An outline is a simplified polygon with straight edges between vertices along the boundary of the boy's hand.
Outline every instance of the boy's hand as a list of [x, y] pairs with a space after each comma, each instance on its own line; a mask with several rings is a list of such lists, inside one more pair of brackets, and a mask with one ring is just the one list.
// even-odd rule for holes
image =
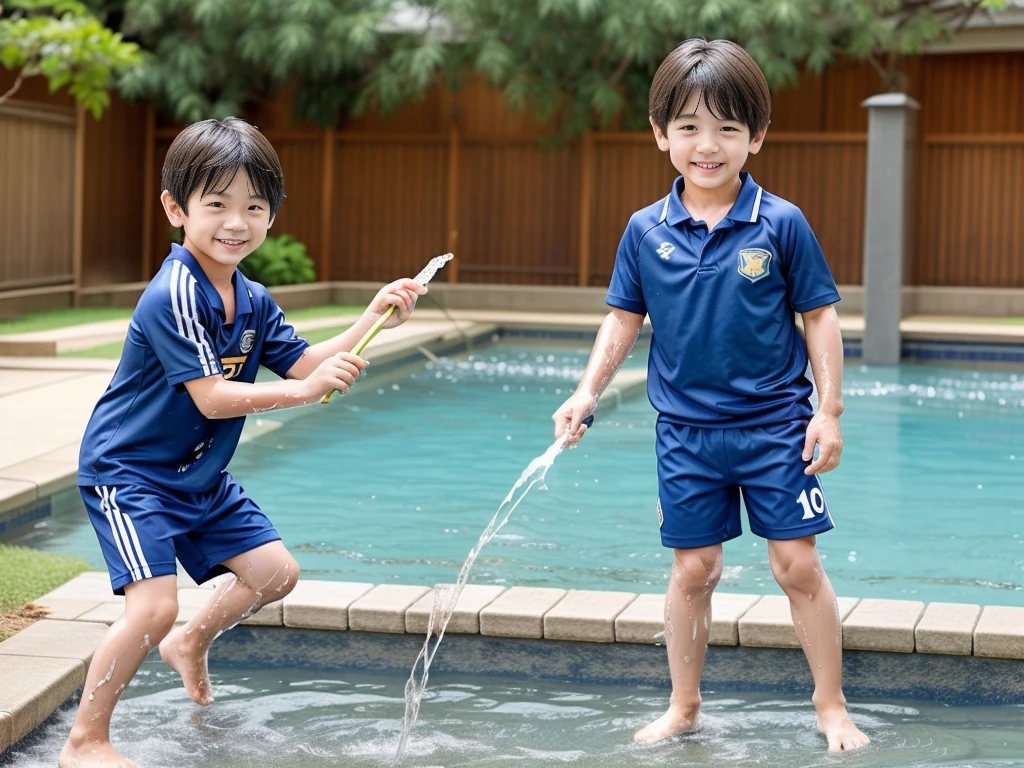
[[802, 457], [804, 461], [809, 461], [813, 458], [815, 445], [819, 448], [817, 459], [805, 468], [805, 475], [812, 475], [824, 473], [835, 469], [839, 464], [843, 446], [843, 441], [838, 418], [819, 411], [811, 420], [808, 425]]
[[408, 319], [415, 307], [419, 295], [427, 293], [427, 287], [416, 283], [411, 279], [405, 278], [392, 282], [382, 288], [367, 307], [367, 312], [378, 317], [385, 313], [389, 307], [395, 307], [395, 311], [382, 328], [392, 328], [402, 324]]
[[347, 393], [359, 378], [362, 371], [368, 366], [368, 362], [357, 355], [343, 351], [327, 358], [304, 380], [309, 388], [311, 401], [315, 401], [329, 392], [336, 390], [343, 394]]
[[566, 447], [571, 447], [577, 445], [588, 428], [582, 421], [595, 412], [597, 405], [597, 399], [587, 392], [577, 391], [565, 401], [561, 407], [553, 414], [552, 419], [554, 423], [554, 435], [557, 440], [567, 433]]

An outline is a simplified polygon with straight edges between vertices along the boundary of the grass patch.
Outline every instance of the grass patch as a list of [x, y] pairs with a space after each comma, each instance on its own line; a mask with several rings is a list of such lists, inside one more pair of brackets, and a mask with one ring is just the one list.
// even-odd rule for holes
[[[114, 308], [69, 308], [22, 315], [12, 319], [0, 321], [0, 335], [27, 333], [74, 326], [88, 323], [130, 318], [132, 313], [132, 309]], [[365, 309], [365, 305], [322, 305], [286, 311], [286, 316], [290, 321], [297, 320], [316, 319], [338, 315], [361, 314]], [[69, 356], [84, 356], [79, 353], [70, 353]]]
[[61, 585], [80, 573], [90, 570], [89, 562], [79, 557], [48, 553], [29, 548], [0, 544], [0, 641], [45, 615], [44, 611], [30, 604], [35, 599]]
[[284, 314], [289, 323], [300, 320], [309, 320], [338, 315], [361, 315], [366, 308], [365, 305], [322, 305], [311, 307], [286, 310]]
[[304, 338], [311, 344], [316, 344], [336, 336], [351, 327], [351, 323], [347, 325], [337, 326], [333, 327], [307, 331], [303, 333], [299, 333]]
[[97, 346], [79, 350], [59, 352], [57, 357], [68, 358], [87, 358], [120, 359], [123, 348], [123, 341], [116, 341]]
[[66, 309], [26, 314], [10, 320], [0, 321], [0, 335], [28, 333], [103, 321], [129, 318], [133, 310], [109, 308], [70, 308]]
[[[123, 349], [123, 342], [117, 341], [85, 349], [58, 353], [59, 357], [103, 359], [119, 359]], [[313, 345], [339, 334], [351, 326], [351, 324], [337, 326], [298, 333]]]

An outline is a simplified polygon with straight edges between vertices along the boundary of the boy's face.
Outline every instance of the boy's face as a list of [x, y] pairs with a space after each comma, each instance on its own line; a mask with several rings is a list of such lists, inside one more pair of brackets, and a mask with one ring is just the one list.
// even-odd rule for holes
[[229, 186], [224, 190], [201, 196], [201, 189], [195, 191], [188, 201], [187, 216], [166, 190], [160, 197], [171, 225], [185, 229], [184, 247], [192, 253], [206, 270], [217, 272], [219, 266], [228, 275], [247, 256], [262, 244], [273, 221], [267, 200], [254, 196], [246, 171], [240, 168]]
[[682, 116], [668, 124], [664, 133], [652, 122], [653, 129], [659, 149], [668, 152], [673, 165], [684, 178], [688, 189], [695, 187], [709, 191], [727, 187], [734, 184], [749, 155], [757, 153], [763, 143], [765, 130], [752, 137], [748, 128], [740, 122], [716, 118], [697, 94], [685, 106]]

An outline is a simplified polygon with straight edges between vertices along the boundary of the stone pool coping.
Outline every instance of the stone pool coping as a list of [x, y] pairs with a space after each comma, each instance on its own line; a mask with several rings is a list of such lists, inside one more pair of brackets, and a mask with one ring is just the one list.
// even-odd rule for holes
[[[124, 598], [112, 595], [107, 573], [88, 571], [34, 602], [49, 609], [50, 615], [0, 644], [0, 753], [29, 734], [83, 686], [92, 655], [108, 627], [124, 613]], [[664, 595], [643, 593], [468, 584], [460, 596], [446, 633], [475, 634], [489, 637], [613, 644], [659, 644], [663, 626]], [[840, 597], [844, 649], [899, 654], [930, 654], [1024, 660], [1024, 608]], [[267, 606], [243, 624], [309, 630], [424, 635], [437, 587], [304, 580], [282, 601]], [[710, 645], [799, 649], [785, 596], [714, 593]], [[191, 619], [205, 602], [213, 587], [199, 587], [183, 576], [179, 578], [179, 625]]]

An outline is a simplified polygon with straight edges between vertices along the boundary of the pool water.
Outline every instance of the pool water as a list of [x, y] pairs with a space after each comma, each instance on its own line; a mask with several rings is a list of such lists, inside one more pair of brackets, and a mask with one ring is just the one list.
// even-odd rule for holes
[[[696, 735], [652, 746], [633, 746], [632, 733], [662, 712], [668, 691], [542, 680], [434, 674], [401, 766], [580, 766], [594, 767], [659, 766], [761, 766], [768, 768], [918, 766], [980, 768], [1019, 766], [1024, 750], [1023, 709], [1019, 706], [986, 707], [948, 706], [884, 699], [851, 704], [851, 715], [873, 740], [863, 751], [829, 756], [824, 738], [816, 732], [814, 710], [806, 697], [705, 689], [704, 730]], [[295, 767], [341, 765], [353, 767], [391, 765], [402, 727], [404, 677], [395, 674], [265, 667], [213, 668], [214, 704], [208, 709], [197, 708], [185, 695], [177, 675], [151, 656], [127, 691], [112, 721], [113, 744], [146, 768], [240, 768], [244, 766]], [[0, 761], [9, 768], [51, 767], [72, 724], [75, 709], [66, 706], [49, 723]]]
[[[453, 582], [470, 549], [523, 469], [553, 442], [550, 415], [576, 385], [589, 352], [587, 342], [505, 340], [464, 354], [375, 374], [373, 366], [352, 394], [321, 406], [267, 416], [285, 422], [279, 430], [239, 447], [231, 471], [273, 519], [308, 578], [419, 584]], [[871, 368], [851, 363], [846, 370], [843, 464], [822, 478], [837, 529], [818, 538], [826, 569], [838, 595], [1011, 605], [1024, 603], [1024, 372], [917, 365]], [[660, 545], [655, 508], [654, 412], [642, 393], [601, 417], [578, 449], [562, 453], [548, 473], [545, 490], [534, 489], [479, 559], [469, 581], [478, 583], [662, 592], [672, 555]], [[765, 542], [749, 533], [727, 544], [721, 591], [759, 593], [778, 591], [768, 567]], [[104, 565], [84, 514], [49, 521], [18, 543], [85, 555], [97, 569]], [[627, 366], [644, 367], [647, 350], [637, 349]]]

